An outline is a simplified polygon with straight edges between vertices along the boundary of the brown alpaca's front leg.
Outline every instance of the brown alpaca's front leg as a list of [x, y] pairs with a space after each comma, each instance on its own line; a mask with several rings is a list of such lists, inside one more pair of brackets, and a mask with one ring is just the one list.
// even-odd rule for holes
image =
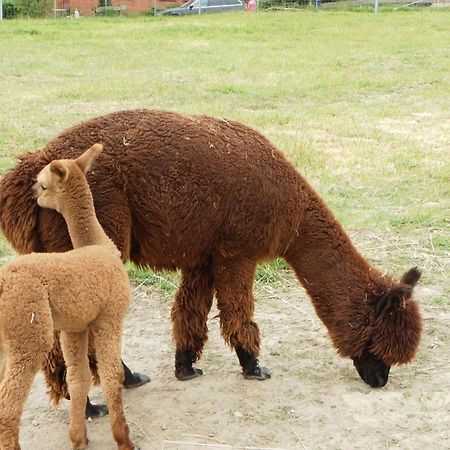
[[173, 325], [173, 336], [176, 344], [175, 367], [175, 375], [180, 380], [188, 380], [199, 376], [203, 374], [202, 370], [191, 366], [200, 358], [205, 343], [207, 339], [207, 319], [212, 303], [214, 293], [213, 288], [213, 284], [209, 266], [207, 265], [198, 269], [189, 271], [183, 270], [180, 286], [176, 295], [171, 314]]
[[88, 331], [77, 333], [61, 332], [61, 344], [64, 356], [67, 363], [67, 378], [68, 388], [71, 400], [71, 413], [69, 431], [69, 437], [72, 444], [72, 448], [78, 450], [87, 448], [89, 444], [85, 422], [84, 418], [85, 414], [86, 399], [91, 383], [91, 375], [89, 369], [88, 354]]
[[229, 258], [215, 261], [214, 268], [214, 280], [222, 334], [226, 342], [235, 349], [245, 378], [250, 379], [264, 380], [272, 377], [269, 369], [260, 366], [258, 359], [260, 348], [260, 338], [258, 325], [252, 320], [254, 309], [254, 301], [252, 289], [254, 275], [256, 268], [256, 262], [246, 259], [233, 259]]

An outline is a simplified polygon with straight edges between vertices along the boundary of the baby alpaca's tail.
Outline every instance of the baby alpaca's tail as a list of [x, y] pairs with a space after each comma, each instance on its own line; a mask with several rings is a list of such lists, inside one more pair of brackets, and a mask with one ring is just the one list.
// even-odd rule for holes
[[53, 343], [53, 321], [47, 291], [40, 281], [32, 276], [27, 271], [16, 264], [15, 266], [9, 265], [3, 267], [0, 273], [0, 380], [10, 372], [12, 361], [22, 361], [31, 367], [37, 364], [41, 364], [47, 353], [51, 350]]

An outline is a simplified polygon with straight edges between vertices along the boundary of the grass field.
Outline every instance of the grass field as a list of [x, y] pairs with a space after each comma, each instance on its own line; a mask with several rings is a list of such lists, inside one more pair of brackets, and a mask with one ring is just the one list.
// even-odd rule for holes
[[[289, 13], [231, 14], [178, 18], [107, 18], [3, 21], [0, 25], [0, 59], [2, 86], [0, 100], [0, 168], [4, 170], [13, 165], [15, 155], [42, 147], [47, 141], [68, 126], [87, 118], [119, 109], [142, 107], [174, 110], [189, 113], [203, 113], [239, 120], [260, 130], [282, 148], [323, 196], [353, 236], [361, 250], [373, 261], [390, 271], [400, 271], [413, 263], [423, 267], [426, 282], [442, 286], [447, 278], [450, 243], [450, 48], [448, 44], [449, 12], [433, 11], [387, 13], [315, 12], [302, 11]], [[448, 285], [437, 297], [443, 302], [448, 293]], [[1, 249], [4, 254], [12, 252], [3, 241]]]
[[[206, 375], [187, 384], [174, 380], [169, 297], [177, 286], [177, 275], [145, 273], [129, 266], [134, 283], [132, 305], [125, 327], [123, 358], [133, 369], [150, 374], [153, 382], [136, 390], [124, 390], [126, 410], [133, 438], [145, 450], [202, 450], [206, 444], [221, 448], [346, 449], [450, 449], [449, 413], [450, 307], [450, 48], [448, 44], [450, 11], [425, 11], [380, 13], [326, 12], [242, 13], [179, 18], [109, 18], [1, 21], [0, 26], [0, 171], [12, 167], [18, 154], [40, 148], [63, 129], [82, 120], [119, 109], [145, 107], [206, 114], [239, 120], [260, 130], [283, 150], [332, 208], [364, 255], [382, 269], [397, 275], [415, 264], [425, 272], [416, 293], [422, 304], [425, 330], [419, 352], [412, 364], [392, 369], [389, 384], [381, 390], [373, 390], [360, 381], [349, 359], [339, 359], [305, 294], [281, 261], [260, 267], [257, 275], [255, 319], [261, 327], [263, 342], [261, 361], [273, 370], [273, 379], [263, 382], [244, 382], [234, 354], [223, 347], [214, 306], [209, 318], [210, 337], [200, 364]], [[62, 448], [67, 445], [68, 401], [57, 410], [48, 407], [42, 376], [37, 377], [20, 424], [23, 449]], [[88, 422], [93, 450], [111, 448], [111, 437], [106, 418]], [[1, 262], [14, 254], [6, 241], [0, 240]], [[94, 390], [93, 401], [103, 400]]]

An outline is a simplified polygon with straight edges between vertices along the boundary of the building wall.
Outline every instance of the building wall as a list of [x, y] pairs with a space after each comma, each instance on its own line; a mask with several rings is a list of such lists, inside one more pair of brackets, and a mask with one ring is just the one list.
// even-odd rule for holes
[[[94, 15], [96, 7], [104, 4], [104, 0], [60, 0], [61, 8], [70, 8], [71, 11], [78, 9], [81, 15]], [[126, 5], [126, 13], [138, 13], [150, 11], [155, 5], [155, 0], [112, 0], [112, 6]], [[182, 0], [156, 0], [156, 8], [165, 8], [175, 6], [185, 2]], [[63, 2], [65, 6], [62, 6]]]
[[98, 5], [98, 0], [70, 0], [69, 3], [69, 7], [71, 11], [78, 9], [81, 15], [91, 15], [95, 13], [95, 9]]

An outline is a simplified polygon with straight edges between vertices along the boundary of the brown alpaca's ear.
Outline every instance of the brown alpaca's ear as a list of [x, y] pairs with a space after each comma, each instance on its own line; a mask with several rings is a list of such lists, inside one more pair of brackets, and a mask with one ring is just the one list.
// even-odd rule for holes
[[404, 305], [405, 301], [411, 297], [414, 286], [416, 285], [421, 276], [421, 272], [416, 266], [404, 273], [399, 284], [394, 285], [384, 296], [380, 298], [375, 306], [375, 311], [376, 317], [384, 316], [394, 311], [400, 307], [400, 305]]
[[416, 285], [421, 276], [421, 271], [416, 267], [414, 267], [405, 272], [401, 279], [401, 283], [413, 287]]
[[59, 160], [55, 160], [50, 163], [50, 169], [51, 173], [52, 173], [59, 178], [59, 181], [64, 182], [67, 180], [68, 176], [68, 168]]
[[103, 148], [102, 144], [96, 143], [76, 159], [74, 160], [85, 174], [90, 168], [99, 154], [102, 152]]

